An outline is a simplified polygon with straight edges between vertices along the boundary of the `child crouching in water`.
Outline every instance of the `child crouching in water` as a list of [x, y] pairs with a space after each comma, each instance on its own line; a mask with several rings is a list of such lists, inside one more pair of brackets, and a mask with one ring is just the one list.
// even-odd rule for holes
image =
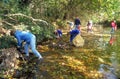
[[58, 39], [61, 39], [62, 37], [62, 33], [61, 29], [56, 29], [58, 30], [55, 30], [54, 34], [57, 36], [54, 36]]

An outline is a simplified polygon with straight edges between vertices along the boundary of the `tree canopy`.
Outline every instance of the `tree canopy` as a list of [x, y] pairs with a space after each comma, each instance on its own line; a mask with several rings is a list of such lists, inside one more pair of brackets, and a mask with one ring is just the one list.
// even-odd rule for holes
[[[44, 30], [41, 30], [47, 28], [47, 26], [53, 26], [52, 23], [53, 22], [57, 22], [59, 26], [65, 26], [65, 22], [61, 22], [66, 20], [73, 19], [77, 16], [80, 17], [81, 20], [86, 21], [90, 20], [91, 19], [95, 22], [101, 22], [99, 21], [109, 20], [109, 21], [114, 19], [119, 20], [119, 16], [120, 10], [119, 11], [120, 5], [120, 0], [1, 0], [0, 3], [0, 11], [1, 11], [0, 15], [1, 21], [2, 19], [4, 23], [7, 24], [7, 27], [13, 25], [11, 26], [15, 26], [21, 24], [29, 26], [29, 28], [34, 28], [34, 31], [36, 34], [40, 34], [46, 36], [44, 37], [50, 37], [51, 33], [50, 35], [51, 32], [48, 31], [51, 29], [46, 30], [46, 32], [44, 31], [45, 34], [42, 34], [40, 33]], [[28, 17], [32, 17], [34, 19], [40, 19], [45, 21], [49, 23], [49, 25], [45, 25], [43, 22], [42, 24], [37, 22], [37, 23], [30, 18], [26, 18]], [[14, 16], [7, 16], [11, 14], [16, 15]], [[20, 14], [25, 15], [25, 16], [20, 16], [17, 14]], [[38, 28], [41, 28], [39, 31]], [[33, 32], [33, 29], [31, 29], [32, 30]], [[54, 28], [52, 31], [53, 32]], [[46, 35], [47, 32], [47, 36]]]
[[70, 17], [78, 16], [82, 17], [83, 16], [88, 16], [88, 14], [92, 16], [92, 15], [97, 14], [99, 14], [99, 16], [105, 16], [108, 20], [108, 18], [111, 19], [118, 19], [119, 14], [120, 10], [119, 9], [120, 5], [118, 4], [120, 4], [120, 0], [88, 0], [90, 1], [86, 0], [2, 0], [0, 4], [1, 4], [1, 9], [3, 6], [3, 10], [1, 11], [8, 13], [13, 13], [20, 12], [25, 14], [30, 15], [36, 18], [45, 18], [50, 19], [48, 18], [56, 19], [60, 18], [61, 19], [72, 18]]

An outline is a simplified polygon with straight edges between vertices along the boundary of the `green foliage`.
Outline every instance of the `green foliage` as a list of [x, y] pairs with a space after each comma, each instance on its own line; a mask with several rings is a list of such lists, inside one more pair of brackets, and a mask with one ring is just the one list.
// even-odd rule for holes
[[15, 47], [16, 43], [13, 37], [9, 36], [3, 36], [1, 37], [0, 38], [0, 49], [13, 47], [14, 45]]
[[49, 22], [52, 19], [54, 21], [57, 19], [64, 19], [65, 17], [68, 18], [73, 18], [74, 16], [78, 16], [84, 19], [86, 19], [82, 17], [86, 17], [86, 14], [88, 18], [87, 21], [90, 18], [95, 19], [95, 21], [101, 21], [98, 19], [111, 19], [109, 20], [114, 19], [118, 19], [120, 10], [119, 9], [120, 0], [89, 0], [91, 1], [85, 0], [56, 0], [58, 1], [54, 0], [42, 0], [44, 1], [38, 0], [2, 0], [0, 4], [1, 9], [0, 10], [2, 14], [15, 13], [23, 13], [27, 15], [31, 15], [35, 18], [41, 18], [45, 19], [46, 18]]
[[[26, 15], [18, 14], [19, 15], [11, 16], [7, 18], [8, 17], [5, 17], [8, 21], [10, 24], [14, 25], [14, 28], [17, 29], [22, 30], [29, 31], [36, 35], [37, 39], [38, 42], [42, 41], [44, 39], [48, 39], [53, 37], [54, 27], [54, 26], [47, 22], [41, 21], [40, 20], [42, 19], [37, 19], [31, 18], [31, 17]], [[15, 20], [11, 19], [13, 20], [9, 19], [8, 18], [15, 18], [13, 19]], [[5, 25], [4, 27], [6, 27]]]
[[56, 22], [56, 24], [60, 27], [58, 28], [62, 28], [65, 29], [66, 27], [66, 22], [63, 20], [58, 19]]
[[29, 6], [30, 3], [28, 3], [32, 1], [29, 0], [4, 0], [0, 1], [0, 9], [1, 7], [0, 11], [1, 13], [0, 14], [5, 15], [5, 14], [16, 13], [20, 13], [18, 12], [23, 13], [27, 15], [30, 15], [31, 14]]
[[[119, 11], [120, 4], [120, 0], [89, 0], [91, 1], [85, 0], [3, 0], [1, 1], [0, 2], [0, 9], [1, 15], [17, 13], [20, 13], [31, 16], [31, 17], [39, 19], [39, 18], [47, 20], [49, 22], [56, 21], [56, 23], [60, 28], [64, 28], [66, 27], [66, 23], [63, 20], [65, 17], [69, 19], [73, 19], [77, 14], [78, 18], [79, 16], [82, 22], [83, 18], [85, 20], [92, 19], [95, 23], [99, 22], [103, 20], [110, 19], [110, 20], [116, 18], [116, 20], [119, 16], [120, 9]], [[46, 25], [41, 23], [35, 23], [29, 18], [25, 18], [21, 16], [5, 17], [1, 16], [0, 15], [0, 19], [2, 17], [2, 20], [4, 20], [14, 25], [23, 25], [21, 26], [25, 28], [21, 28], [24, 30], [28, 30], [28, 28], [29, 26], [30, 31], [34, 33], [39, 39], [39, 41], [44, 39], [45, 38], [51, 38], [53, 30], [54, 30], [53, 25], [49, 24], [50, 25]], [[5, 25], [4, 27], [9, 27], [9, 25]], [[27, 25], [28, 27], [26, 27]]]
[[118, 17], [118, 13], [120, 12], [119, 8], [120, 0], [108, 0], [104, 1], [106, 0], [101, 0], [100, 3], [100, 9], [103, 11], [105, 11], [110, 19], [114, 19]]
[[49, 24], [48, 25], [42, 24], [44, 23], [39, 23], [38, 26], [28, 26], [27, 29], [28, 30], [34, 34], [35, 34], [37, 38], [37, 42], [40, 42], [44, 40], [44, 39], [48, 39], [53, 38], [53, 34], [54, 30], [53, 26]]

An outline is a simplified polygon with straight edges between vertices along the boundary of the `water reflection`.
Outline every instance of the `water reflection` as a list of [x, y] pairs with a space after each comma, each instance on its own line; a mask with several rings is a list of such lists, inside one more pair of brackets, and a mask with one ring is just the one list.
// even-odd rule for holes
[[[118, 79], [116, 75], [113, 73], [114, 70], [115, 69], [107, 65], [101, 64], [100, 67], [99, 72], [102, 74], [103, 78], [104, 79]], [[105, 70], [106, 69], [108, 70]]]
[[95, 44], [97, 45], [97, 49], [103, 49], [101, 50], [107, 49], [105, 48], [109, 45], [107, 44], [112, 45], [114, 45], [116, 41], [116, 35], [111, 34], [111, 35], [106, 36], [102, 35], [98, 38], [100, 39], [95, 40]]
[[109, 39], [109, 44], [112, 45], [114, 44], [116, 40], [116, 36], [111, 34], [110, 41]]
[[111, 60], [112, 66], [114, 69], [114, 71], [116, 71], [118, 67], [118, 63], [116, 53], [114, 52], [112, 52], [110, 60]]
[[100, 65], [99, 69], [99, 73], [101, 73], [103, 77], [103, 79], [118, 79], [117, 76], [118, 63], [116, 57], [116, 53], [114, 52], [113, 51], [110, 58], [111, 62], [111, 65], [101, 64]]
[[106, 40], [106, 38], [109, 39], [111, 38], [109, 37], [104, 38], [104, 36], [102, 36], [97, 40], [95, 40], [96, 46], [97, 44], [97, 49], [101, 49], [104, 50], [108, 44], [108, 40]]

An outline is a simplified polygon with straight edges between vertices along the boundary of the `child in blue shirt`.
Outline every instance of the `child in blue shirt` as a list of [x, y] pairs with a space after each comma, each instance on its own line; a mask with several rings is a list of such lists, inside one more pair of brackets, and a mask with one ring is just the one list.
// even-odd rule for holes
[[72, 42], [75, 37], [80, 33], [80, 30], [76, 29], [75, 29], [71, 31], [70, 32], [70, 42]]
[[61, 38], [62, 36], [62, 31], [59, 29], [58, 28], [55, 32], [56, 38]]
[[32, 51], [36, 56], [37, 57], [39, 58], [37, 59], [43, 59], [43, 58], [40, 53], [36, 50], [36, 36], [33, 34], [29, 32], [17, 30], [16, 31], [12, 31], [9, 33], [17, 39], [17, 48], [20, 49], [22, 48], [22, 42], [26, 42], [24, 46], [24, 51], [27, 57], [29, 56], [29, 45], [30, 47], [32, 50]]

